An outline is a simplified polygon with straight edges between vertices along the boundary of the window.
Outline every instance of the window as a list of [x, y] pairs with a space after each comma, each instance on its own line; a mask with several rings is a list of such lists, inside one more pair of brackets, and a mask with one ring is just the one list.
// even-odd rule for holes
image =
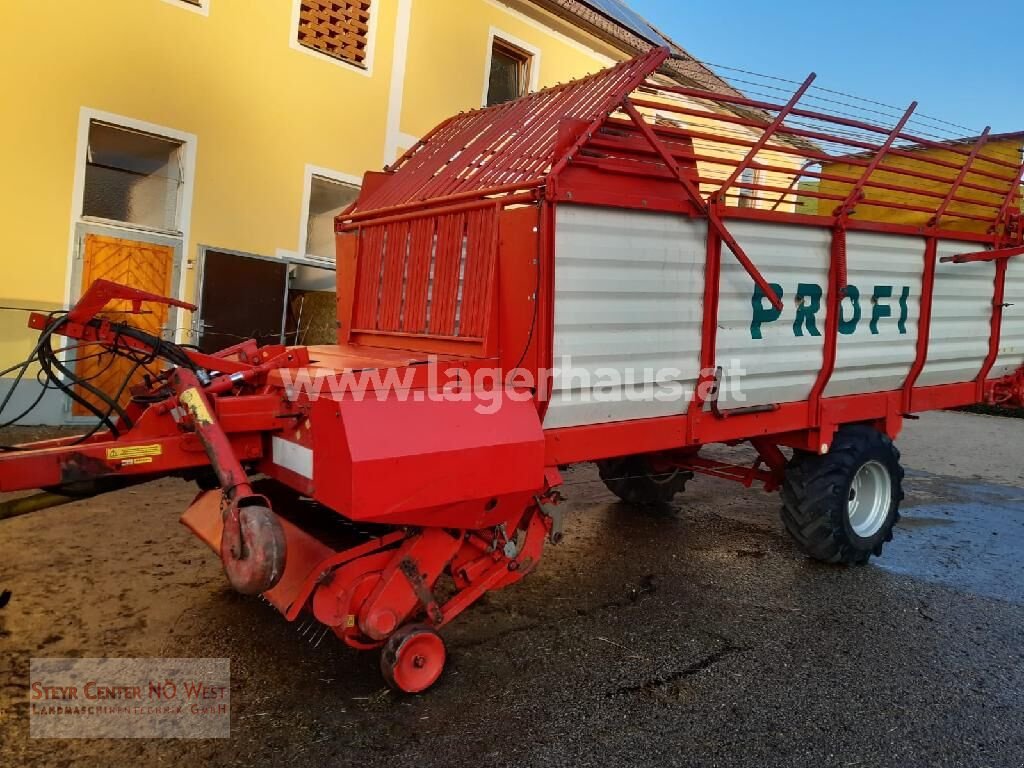
[[122, 222], [148, 229], [176, 232], [180, 229], [179, 220], [180, 194], [184, 181], [181, 163], [182, 144], [178, 141], [93, 120], [90, 124], [85, 173], [82, 216]]
[[371, 0], [301, 0], [299, 7], [298, 41], [301, 45], [362, 68], [367, 67], [368, 46]]
[[528, 91], [531, 76], [532, 54], [505, 41], [495, 38], [492, 44], [491, 60], [486, 101], [486, 106], [501, 104], [524, 96]]
[[310, 185], [306, 237], [306, 254], [320, 258], [334, 260], [336, 255], [334, 219], [355, 201], [360, 191], [355, 186], [317, 175], [312, 175]]
[[[738, 207], [745, 208], [755, 208], [757, 196], [756, 191], [744, 186], [738, 187]], [[756, 176], [756, 172], [750, 168], [746, 168], [739, 177], [739, 182], [746, 185], [754, 185], [757, 183]]]

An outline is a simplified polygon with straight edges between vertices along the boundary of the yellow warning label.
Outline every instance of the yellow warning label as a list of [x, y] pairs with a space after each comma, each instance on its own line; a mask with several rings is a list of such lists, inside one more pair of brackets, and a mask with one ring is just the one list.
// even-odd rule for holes
[[351, 628], [355, 627], [356, 623], [356, 619], [355, 615], [348, 615], [345, 624], [346, 628]]
[[106, 456], [107, 460], [114, 461], [120, 460], [121, 461], [138, 459], [143, 458], [149, 458], [150, 462], [136, 462], [139, 463], [151, 463], [153, 457], [162, 455], [162, 447], [159, 443], [149, 445], [139, 445], [106, 449]]
[[185, 406], [192, 416], [197, 426], [205, 426], [213, 423], [213, 420], [199, 392], [196, 389], [192, 388], [183, 392], [180, 396], [181, 403]]

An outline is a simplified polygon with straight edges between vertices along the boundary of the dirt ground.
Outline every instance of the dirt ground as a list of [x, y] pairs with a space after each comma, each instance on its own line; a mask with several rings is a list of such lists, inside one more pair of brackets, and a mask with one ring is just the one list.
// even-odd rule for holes
[[[451, 656], [444, 680], [425, 697], [401, 697], [383, 689], [374, 654], [358, 654], [327, 638], [317, 647], [261, 600], [236, 596], [226, 585], [216, 558], [176, 521], [195, 489], [182, 481], [164, 480], [0, 522], [0, 589], [12, 593], [0, 616], [0, 766], [161, 765], [317, 766], [321, 765], [526, 766], [575, 765], [1024, 766], [1024, 581], [1018, 563], [1024, 535], [1024, 421], [958, 413], [938, 413], [910, 423], [900, 443], [908, 470], [906, 516], [884, 558], [865, 568], [839, 569], [812, 564], [793, 547], [777, 519], [777, 498], [717, 480], [698, 477], [679, 500], [677, 513], [659, 520], [614, 502], [588, 466], [567, 472], [568, 528], [564, 544], [549, 548], [538, 572], [508, 591], [488, 596], [445, 632]], [[29, 659], [60, 656], [229, 657], [232, 671], [232, 735], [227, 741], [37, 740], [28, 738], [27, 699]]]

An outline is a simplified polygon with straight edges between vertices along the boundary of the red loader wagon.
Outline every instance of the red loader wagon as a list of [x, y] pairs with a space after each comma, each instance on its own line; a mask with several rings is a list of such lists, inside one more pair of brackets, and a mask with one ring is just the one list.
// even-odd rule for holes
[[[972, 141], [946, 141], [912, 133], [913, 105], [892, 127], [800, 105], [815, 93], [810, 76], [785, 103], [682, 86], [658, 73], [670, 52], [658, 49], [589, 77], [445, 121], [385, 172], [367, 174], [359, 201], [337, 219], [338, 344], [306, 347], [237, 345], [212, 356], [144, 333], [110, 312], [110, 303], [137, 313], [148, 303], [191, 306], [100, 280], [68, 312], [31, 315], [41, 339], [28, 362], [96, 415], [100, 426], [87, 436], [13, 446], [0, 455], [0, 491], [71, 486], [88, 481], [116, 485], [170, 474], [198, 481], [201, 490], [181, 521], [218, 554], [234, 589], [264, 596], [290, 621], [316, 619], [354, 649], [380, 649], [385, 680], [401, 691], [422, 692], [439, 678], [447, 657], [439, 631], [487, 592], [512, 585], [537, 568], [545, 543], [561, 538], [560, 467], [594, 461], [610, 491], [629, 504], [665, 504], [698, 472], [782, 492], [784, 526], [808, 555], [830, 563], [860, 564], [881, 553], [898, 519], [903, 473], [893, 440], [915, 412], [979, 403], [1019, 402], [1024, 394], [1024, 262], [1019, 161], [985, 153], [989, 131]], [[150, 373], [128, 392], [105, 393], [75, 374], [53, 345], [59, 336], [130, 358]], [[757, 449], [757, 462], [740, 467], [700, 455], [703, 446], [744, 442]]]

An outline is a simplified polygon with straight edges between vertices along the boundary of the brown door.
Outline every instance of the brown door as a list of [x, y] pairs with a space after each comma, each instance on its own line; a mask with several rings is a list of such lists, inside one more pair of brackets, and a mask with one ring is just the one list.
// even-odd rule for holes
[[202, 273], [201, 302], [202, 335], [198, 347], [204, 352], [213, 353], [253, 337], [261, 344], [279, 344], [281, 340], [288, 276], [288, 264], [281, 260], [262, 259], [208, 250], [204, 257]]
[[[172, 246], [129, 240], [87, 233], [84, 239], [82, 281], [80, 288], [83, 293], [95, 280], [105, 279], [164, 296], [170, 295], [175, 251]], [[140, 382], [146, 371], [127, 358], [98, 353], [100, 348], [83, 346], [73, 353], [76, 374], [110, 397], [115, 398], [123, 405], [130, 400], [130, 388]], [[104, 314], [113, 319], [126, 320], [136, 327], [158, 336], [162, 333], [167, 322], [168, 308], [163, 305], [144, 304], [142, 315], [125, 314], [132, 309], [128, 301], [111, 301]], [[105, 413], [110, 407], [80, 387], [78, 391]], [[76, 401], [71, 409], [74, 416], [94, 415]]]

